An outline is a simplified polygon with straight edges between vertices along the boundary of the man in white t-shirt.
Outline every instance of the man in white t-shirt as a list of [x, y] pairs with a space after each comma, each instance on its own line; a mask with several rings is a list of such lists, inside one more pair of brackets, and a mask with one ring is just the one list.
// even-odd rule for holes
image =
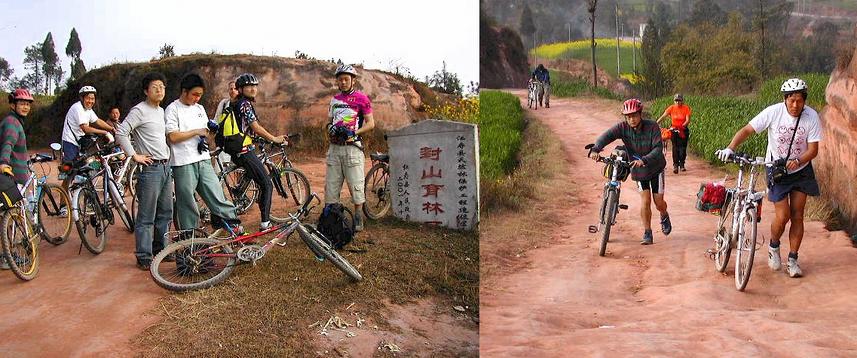
[[197, 191], [211, 212], [214, 227], [225, 227], [225, 223], [236, 229], [239, 223], [234, 205], [225, 198], [222, 187], [211, 165], [208, 147], [208, 118], [204, 108], [198, 103], [204, 92], [205, 85], [201, 77], [193, 72], [183, 77], [180, 84], [182, 95], [165, 109], [165, 120], [167, 140], [171, 150], [170, 163], [173, 173], [176, 200], [175, 207], [180, 230], [198, 228], [199, 211], [193, 193]]
[[797, 78], [785, 80], [781, 88], [784, 99], [783, 103], [777, 103], [766, 108], [754, 118], [745, 127], [738, 131], [727, 148], [717, 151], [717, 156], [725, 162], [738, 146], [754, 133], [760, 133], [767, 129], [768, 143], [766, 154], [766, 161], [779, 161], [786, 164], [787, 174], [775, 182], [772, 179], [772, 168], [767, 168], [768, 188], [768, 198], [775, 206], [775, 217], [771, 225], [771, 238], [769, 248], [769, 266], [774, 270], [781, 269], [780, 246], [780, 239], [785, 230], [786, 223], [791, 222], [789, 237], [788, 273], [790, 277], [801, 277], [802, 272], [797, 262], [799, 249], [804, 233], [804, 212], [807, 196], [819, 196], [820, 192], [811, 162], [817, 155], [819, 143], [822, 138], [820, 120], [817, 112], [804, 104], [808, 94], [807, 84], [802, 80]]
[[83, 86], [79, 91], [80, 100], [71, 106], [65, 118], [62, 135], [62, 141], [63, 161], [72, 161], [79, 155], [80, 149], [79, 140], [87, 134], [95, 134], [105, 136], [109, 142], [113, 142], [113, 137], [111, 133], [115, 130], [110, 124], [98, 118], [93, 109], [96, 99], [96, 89], [91, 86]]

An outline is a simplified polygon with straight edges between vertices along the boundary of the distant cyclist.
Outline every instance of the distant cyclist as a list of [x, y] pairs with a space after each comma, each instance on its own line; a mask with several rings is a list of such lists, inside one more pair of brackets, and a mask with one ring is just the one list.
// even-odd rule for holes
[[653, 243], [653, 236], [651, 226], [651, 202], [654, 201], [655, 205], [661, 216], [661, 227], [664, 234], [668, 236], [672, 228], [664, 196], [665, 184], [663, 170], [666, 164], [664, 156], [660, 128], [655, 121], [642, 119], [643, 102], [633, 98], [624, 102], [622, 112], [626, 119], [615, 125], [598, 137], [592, 150], [591, 158], [597, 160], [601, 157], [599, 153], [611, 142], [621, 139], [627, 152], [632, 156], [632, 179], [637, 182], [641, 197], [641, 209], [640, 213], [644, 231], [641, 245], [649, 245]]
[[670, 138], [673, 144], [672, 153], [672, 158], [674, 166], [673, 173], [678, 173], [679, 170], [686, 171], [685, 164], [687, 153], [687, 147], [689, 139], [689, 124], [692, 110], [684, 101], [682, 94], [676, 94], [674, 97], [675, 104], [669, 106], [657, 120], [659, 124], [663, 118], [667, 116], [671, 117], [671, 127], [679, 131], [678, 135], [674, 135]]
[[550, 97], [550, 88], [551, 90], [550, 82], [550, 78], [549, 71], [542, 65], [544, 64], [539, 64], [536, 69], [532, 74], [533, 78], [542, 83], [543, 93], [543, 103], [545, 108], [550, 108], [550, 103], [549, 105]]
[[796, 78], [785, 80], [781, 87], [783, 102], [767, 107], [736, 133], [728, 147], [717, 151], [717, 156], [724, 161], [751, 135], [767, 130], [767, 138], [766, 161], [782, 160], [786, 163], [787, 175], [776, 183], [771, 179], [772, 169], [767, 167], [768, 185], [768, 199], [775, 204], [775, 217], [771, 224], [771, 237], [769, 247], [769, 267], [774, 271], [781, 270], [780, 239], [784, 232], [786, 223], [791, 222], [789, 233], [788, 275], [793, 278], [802, 276], [802, 272], [798, 264], [798, 252], [804, 235], [804, 215], [807, 196], [819, 196], [820, 191], [811, 161], [818, 153], [822, 130], [818, 113], [813, 109], [805, 104], [809, 89], [803, 80]]

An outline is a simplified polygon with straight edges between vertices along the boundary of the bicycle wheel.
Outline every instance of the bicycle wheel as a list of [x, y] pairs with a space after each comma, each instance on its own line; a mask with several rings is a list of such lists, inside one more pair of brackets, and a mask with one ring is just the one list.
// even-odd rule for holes
[[725, 207], [721, 211], [721, 215], [716, 234], [714, 238], [715, 242], [715, 255], [714, 257], [715, 267], [718, 272], [725, 272], [731, 255], [732, 245], [731, 235], [732, 211], [734, 207], [734, 201], [729, 201]]
[[13, 208], [3, 213], [0, 219], [3, 229], [0, 239], [2, 242], [2, 253], [12, 272], [20, 279], [24, 281], [29, 281], [35, 278], [39, 271], [39, 262], [40, 260], [38, 247], [40, 240], [39, 235], [28, 235], [24, 217], [20, 208]]
[[123, 195], [126, 196], [130, 195], [132, 197], [136, 195], [136, 185], [139, 171], [141, 167], [132, 161], [129, 165], [126, 171], [125, 175], [123, 179]]
[[614, 190], [607, 190], [607, 197], [603, 211], [603, 225], [602, 236], [599, 249], [599, 256], [605, 256], [607, 244], [609, 240], [610, 230], [613, 223], [616, 212], [616, 209], [618, 205], [618, 193]]
[[37, 203], [36, 219], [38, 224], [42, 229], [42, 237], [48, 242], [54, 245], [58, 245], [66, 242], [71, 231], [72, 221], [72, 215], [70, 215], [71, 203], [67, 193], [60, 185], [54, 184], [43, 184]]
[[276, 169], [278, 174], [272, 173], [272, 179], [274, 187], [274, 191], [272, 195], [270, 216], [272, 221], [277, 222], [284, 222], [289, 220], [289, 214], [297, 211], [311, 196], [309, 181], [303, 173], [296, 169], [290, 168], [280, 167]]
[[381, 218], [387, 214], [391, 207], [391, 197], [388, 188], [389, 173], [388, 164], [380, 162], [371, 168], [366, 177], [364, 185], [364, 193], [366, 196], [366, 201], [363, 206], [363, 212], [368, 218], [376, 220]]
[[106, 245], [106, 230], [108, 225], [108, 221], [101, 209], [96, 193], [90, 189], [82, 189], [78, 197], [78, 219], [75, 223], [80, 237], [84, 246], [89, 251], [94, 254], [100, 254], [104, 249]]
[[[170, 244], [153, 258], [150, 268], [150, 272], [155, 282], [160, 286], [166, 289], [177, 292], [209, 288], [225, 280], [232, 272], [236, 263], [236, 257], [231, 247], [222, 241], [209, 238], [191, 238]], [[167, 262], [163, 260], [172, 253], [175, 261]]]
[[749, 280], [752, 268], [756, 246], [757, 232], [756, 211], [755, 207], [750, 207], [743, 217], [739, 227], [739, 231], [737, 241], [737, 246], [735, 276], [735, 280], [736, 288], [740, 291], [744, 291]]
[[322, 239], [319, 232], [315, 228], [308, 229], [304, 223], [298, 226], [298, 234], [304, 242], [317, 257], [325, 259], [330, 262], [341, 271], [356, 281], [362, 280], [362, 276], [353, 265], [352, 265], [329, 245], [327, 241]]
[[244, 213], [257, 201], [259, 193], [257, 185], [248, 177], [244, 175], [245, 172], [243, 168], [237, 167], [232, 170], [230, 170], [221, 176], [221, 182], [224, 192], [236, 207], [236, 214], [240, 215]]

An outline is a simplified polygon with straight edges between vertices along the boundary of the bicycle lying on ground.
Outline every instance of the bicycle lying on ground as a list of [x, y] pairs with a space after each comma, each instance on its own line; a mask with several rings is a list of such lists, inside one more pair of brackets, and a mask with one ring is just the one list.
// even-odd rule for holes
[[[319, 261], [328, 260], [340, 270], [356, 281], [362, 280], [362, 274], [333, 248], [333, 243], [312, 225], [301, 222], [312, 210], [315, 206], [310, 206], [312, 199], [321, 202], [317, 194], [312, 193], [310, 198], [294, 213], [290, 214], [287, 222], [275, 225], [269, 229], [255, 233], [243, 235], [236, 235], [231, 228], [217, 230], [209, 236], [201, 229], [186, 230], [168, 233], [171, 237], [180, 238], [190, 236], [189, 238], [170, 244], [154, 257], [150, 267], [150, 272], [154, 280], [159, 286], [172, 291], [184, 291], [201, 289], [211, 287], [225, 280], [238, 264], [254, 263], [259, 260], [275, 245], [285, 246], [287, 240], [295, 231]], [[260, 246], [253, 243], [254, 239], [277, 231], [275, 237]]]
[[[591, 225], [588, 229], [590, 233], [602, 232], [602, 236], [599, 248], [599, 256], [604, 256], [606, 252], [606, 248], [610, 233], [611, 226], [615, 225], [616, 221], [616, 217], [619, 209], [627, 210], [628, 206], [623, 204], [619, 204], [619, 200], [621, 189], [621, 182], [626, 180], [630, 173], [631, 163], [627, 153], [622, 146], [618, 146], [609, 157], [601, 157], [598, 161], [606, 164], [602, 175], [609, 180], [605, 183], [599, 213], [599, 226]], [[589, 150], [588, 158], [591, 153], [591, 149], [595, 144], [587, 144], [584, 149]]]
[[[30, 176], [26, 183], [21, 189], [23, 199], [10, 209], [3, 212], [0, 218], [0, 224], [3, 228], [0, 237], [2, 241], [2, 253], [12, 272], [20, 279], [26, 281], [34, 279], [38, 275], [40, 262], [39, 247], [40, 240], [44, 239], [53, 245], [58, 245], [66, 241], [71, 229], [71, 218], [67, 213], [67, 208], [71, 207], [69, 198], [60, 185], [46, 182], [50, 172], [44, 164], [55, 160], [55, 152], [60, 150], [61, 146], [54, 142], [51, 147], [54, 151], [53, 155], [41, 154], [34, 154], [28, 162], [30, 169]], [[37, 177], [32, 167], [34, 163], [38, 163], [43, 173], [42, 177]], [[29, 203], [30, 198], [35, 198], [35, 202]]]
[[[759, 192], [755, 191], [756, 180], [760, 171], [756, 168], [772, 165], [775, 162], [766, 162], [763, 157], [753, 159], [750, 155], [735, 153], [725, 162], [738, 164], [739, 168], [735, 187], [726, 189], [721, 214], [714, 239], [715, 245], [712, 253], [717, 271], [725, 272], [733, 248], [737, 249], [735, 267], [735, 285], [740, 292], [746, 288], [751, 272], [757, 243], [757, 226], [760, 219], [762, 201], [768, 190]], [[744, 175], [749, 170], [749, 180], [744, 181]]]
[[385, 216], [389, 211], [391, 207], [391, 194], [388, 187], [390, 170], [389, 167], [389, 155], [385, 153], [375, 153], [370, 155], [373, 164], [366, 176], [364, 184], [364, 192], [366, 196], [366, 201], [363, 206], [363, 212], [368, 218], [377, 220]]

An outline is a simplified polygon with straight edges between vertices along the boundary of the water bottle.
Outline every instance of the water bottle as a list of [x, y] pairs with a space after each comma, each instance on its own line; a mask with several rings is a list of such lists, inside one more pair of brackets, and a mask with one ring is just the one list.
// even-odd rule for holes
[[31, 212], [34, 212], [36, 207], [36, 199], [33, 193], [32, 192], [28, 192], [27, 197], [27, 210]]

